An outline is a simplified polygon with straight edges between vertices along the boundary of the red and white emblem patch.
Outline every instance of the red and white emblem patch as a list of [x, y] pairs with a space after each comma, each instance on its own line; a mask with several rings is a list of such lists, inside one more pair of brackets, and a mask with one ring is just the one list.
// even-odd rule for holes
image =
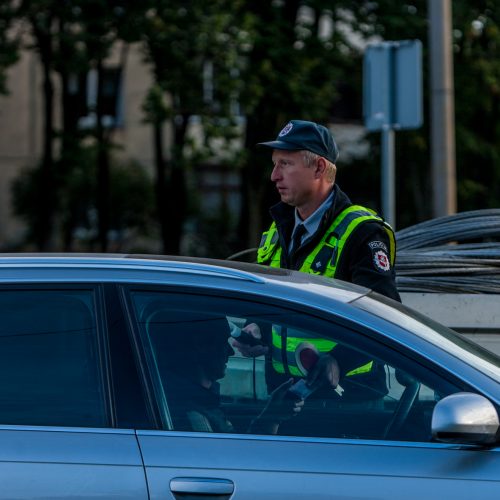
[[388, 256], [386, 252], [382, 250], [379, 250], [373, 253], [373, 261], [376, 268], [384, 272], [389, 271], [390, 267], [390, 262]]

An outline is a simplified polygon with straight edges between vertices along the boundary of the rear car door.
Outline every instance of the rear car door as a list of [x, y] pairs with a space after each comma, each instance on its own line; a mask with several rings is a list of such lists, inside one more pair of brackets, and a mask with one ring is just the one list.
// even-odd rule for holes
[[[124, 292], [131, 315], [135, 320], [138, 344], [147, 363], [153, 391], [156, 395], [163, 429], [137, 431], [145, 466], [151, 499], [196, 497], [245, 499], [306, 498], [442, 498], [445, 494], [458, 498], [498, 498], [500, 455], [498, 448], [483, 450], [431, 442], [430, 430], [431, 412], [437, 401], [450, 394], [472, 389], [434, 364], [419, 363], [410, 351], [396, 350], [365, 335], [362, 327], [339, 317], [322, 318], [300, 307], [290, 309], [270, 299], [265, 303], [242, 295], [183, 292], [157, 288], [131, 287]], [[213, 348], [223, 329], [227, 338], [232, 327], [240, 327], [250, 322], [257, 323], [263, 332], [286, 331], [303, 340], [320, 337], [353, 354], [351, 359], [371, 359], [380, 371], [350, 369], [354, 376], [341, 378], [344, 394], [322, 389], [308, 398], [299, 414], [282, 420], [277, 434], [256, 433], [252, 430], [270, 395], [290, 375], [273, 373], [270, 357], [246, 358], [236, 352], [229, 357], [225, 373], [206, 391], [198, 386], [200, 365], [203, 372], [221, 370], [220, 360]], [[334, 350], [343, 361], [349, 357]]]
[[106, 317], [102, 287], [89, 285], [17, 286], [2, 285], [0, 292], [0, 499], [42, 499], [98, 498], [148, 499], [142, 461], [133, 429], [116, 429], [118, 415], [112, 380]]

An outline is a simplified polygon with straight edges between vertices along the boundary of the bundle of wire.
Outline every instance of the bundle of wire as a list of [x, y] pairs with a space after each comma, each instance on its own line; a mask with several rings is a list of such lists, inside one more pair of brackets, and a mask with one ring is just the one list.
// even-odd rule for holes
[[465, 212], [434, 219], [400, 230], [396, 234], [398, 248], [396, 266], [398, 288], [400, 292], [480, 293], [500, 293], [500, 209], [490, 209]]

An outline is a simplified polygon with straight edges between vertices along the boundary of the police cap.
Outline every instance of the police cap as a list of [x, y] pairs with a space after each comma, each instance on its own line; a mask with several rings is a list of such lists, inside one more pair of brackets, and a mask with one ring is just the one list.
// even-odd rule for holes
[[258, 145], [269, 147], [273, 149], [295, 151], [306, 150], [318, 154], [333, 163], [337, 161], [339, 155], [339, 151], [331, 132], [325, 127], [310, 121], [298, 120], [290, 120], [279, 133], [277, 138], [273, 141], [258, 143]]

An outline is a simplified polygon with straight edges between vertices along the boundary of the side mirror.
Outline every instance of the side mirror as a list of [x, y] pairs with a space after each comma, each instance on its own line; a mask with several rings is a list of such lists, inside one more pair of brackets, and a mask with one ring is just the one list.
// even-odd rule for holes
[[490, 444], [495, 443], [500, 424], [498, 414], [492, 403], [484, 397], [478, 394], [462, 392], [445, 397], [437, 403], [433, 411], [431, 425], [433, 438], [438, 441], [449, 443], [472, 444]]

